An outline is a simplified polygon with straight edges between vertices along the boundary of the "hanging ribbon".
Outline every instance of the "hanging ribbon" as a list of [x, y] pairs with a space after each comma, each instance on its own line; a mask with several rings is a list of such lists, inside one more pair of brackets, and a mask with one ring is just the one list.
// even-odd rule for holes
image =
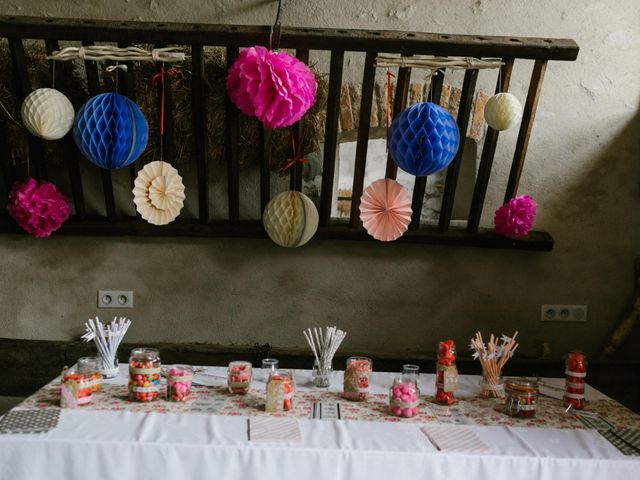
[[[292, 157], [288, 158], [286, 164], [281, 168], [280, 172], [285, 172], [289, 170], [297, 162], [304, 164], [308, 164], [309, 160], [305, 158], [301, 153], [297, 152], [297, 149], [294, 136], [292, 132], [291, 136], [292, 148]], [[303, 136], [300, 142], [302, 146], [304, 143]]]
[[162, 138], [164, 133], [165, 103], [165, 76], [174, 76], [177, 74], [177, 70], [173, 67], [167, 70], [165, 68], [164, 62], [161, 67], [161, 71], [157, 73], [152, 76], [152, 82], [156, 83], [159, 79], [161, 83], [161, 95], [160, 118], [160, 125], [161, 147], [161, 155], [162, 153]]
[[386, 109], [385, 113], [386, 131], [386, 150], [388, 153], [389, 133], [390, 106], [391, 98], [391, 77], [396, 77], [387, 69], [387, 76], [386, 99]]

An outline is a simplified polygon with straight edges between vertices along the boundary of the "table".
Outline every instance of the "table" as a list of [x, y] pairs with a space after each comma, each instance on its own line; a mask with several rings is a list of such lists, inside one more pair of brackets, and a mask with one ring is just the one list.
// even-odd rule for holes
[[[315, 420], [300, 418], [299, 423], [303, 436], [303, 443], [252, 444], [247, 437], [247, 416], [264, 415], [256, 406], [265, 383], [253, 381], [254, 389], [248, 397], [232, 397], [221, 393], [226, 370], [212, 366], [194, 379], [211, 385], [197, 388], [193, 400], [176, 408], [188, 410], [190, 414], [173, 413], [174, 405], [161, 401], [150, 404], [132, 404], [107, 392], [125, 392], [126, 365], [117, 378], [104, 382], [105, 398], [96, 402], [95, 409], [62, 410], [58, 428], [45, 434], [0, 435], [0, 479], [76, 479], [97, 478], [125, 480], [150, 478], [303, 479], [475, 478], [508, 479], [575, 479], [640, 478], [640, 458], [623, 455], [595, 431], [584, 429], [573, 416], [567, 414], [561, 422], [556, 417], [562, 409], [560, 400], [542, 399], [540, 405], [552, 420], [532, 423], [506, 417], [475, 397], [479, 392], [479, 377], [461, 376], [458, 407], [464, 415], [447, 415], [445, 407], [436, 406], [428, 401], [435, 393], [433, 375], [420, 375], [420, 385], [424, 395], [420, 408], [426, 410], [419, 419], [402, 420], [383, 415], [384, 397], [395, 374], [374, 372], [371, 383], [373, 395], [362, 418], [346, 409], [345, 418], [354, 415], [358, 420]], [[449, 428], [470, 428], [491, 448], [490, 454], [440, 453], [420, 430], [421, 425], [430, 423], [463, 423]], [[312, 388], [310, 371], [296, 370], [296, 411], [289, 415], [305, 415], [311, 399], [336, 399], [341, 386], [341, 373], [337, 373], [330, 391], [320, 394]], [[589, 387], [586, 392], [590, 407], [603, 414], [614, 424], [640, 427], [640, 417]], [[15, 408], [21, 409], [50, 408], [55, 399], [55, 386], [53, 382]], [[562, 379], [548, 380], [561, 386]]]

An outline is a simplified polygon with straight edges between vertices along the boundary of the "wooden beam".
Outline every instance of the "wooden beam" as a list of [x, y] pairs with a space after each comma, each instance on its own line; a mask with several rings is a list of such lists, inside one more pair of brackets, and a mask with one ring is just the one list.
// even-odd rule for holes
[[[239, 222], [239, 121], [239, 111], [231, 102], [228, 96], [226, 96], [226, 107], [225, 154], [227, 162], [228, 184], [228, 209], [230, 222], [234, 225]], [[230, 67], [238, 56], [240, 50], [236, 47], [228, 47], [226, 54], [227, 69]]]
[[[501, 57], [558, 60], [576, 60], [579, 48], [574, 40], [565, 39], [478, 35], [467, 35], [398, 31], [288, 27], [280, 42], [280, 49], [364, 51], [375, 50], [382, 53], [395, 53], [448, 56]], [[270, 26], [190, 24], [186, 23], [115, 21], [0, 15], [0, 37], [24, 37], [27, 31], [30, 38], [41, 38], [106, 42], [193, 44], [232, 46], [238, 47], [264, 43], [269, 34]]]
[[[421, 177], [416, 177], [412, 197], [412, 211], [411, 222], [409, 226], [409, 230], [415, 230], [420, 227], [420, 223], [423, 204], [427, 181], [427, 176], [423, 176]], [[432, 102], [439, 105], [441, 98], [445, 74], [445, 70], [440, 70], [431, 77], [430, 93], [429, 95]]]
[[[297, 162], [291, 167], [290, 180], [290, 190], [302, 191], [302, 170], [303, 166], [301, 162]], [[291, 151], [292, 156], [296, 153], [301, 156], [304, 145], [302, 144], [305, 140], [303, 132], [303, 120], [297, 122], [292, 126], [291, 130], [298, 152]], [[296, 52], [296, 58], [307, 65], [309, 61], [309, 49], [298, 49]]]
[[442, 231], [448, 230], [451, 219], [458, 178], [463, 159], [466, 136], [472, 109], [475, 90], [478, 74], [478, 70], [467, 70], [465, 73], [457, 117], [457, 123], [460, 134], [460, 143], [458, 151], [454, 159], [447, 169], [447, 172], [439, 220], [439, 229]]
[[[100, 172], [102, 183], [107, 217], [111, 222], [115, 221], [116, 214], [112, 178], [110, 170], [98, 167]], [[93, 97], [101, 92], [100, 82], [96, 62], [85, 60], [85, 68], [89, 93], [89, 97]], [[92, 45], [94, 42], [88, 41], [83, 43], [83, 45]]]
[[350, 220], [350, 225], [355, 228], [360, 226], [360, 216], [359, 207], [362, 194], [365, 175], [369, 136], [371, 114], [376, 71], [374, 64], [377, 52], [367, 52], [365, 59], [363, 75], [358, 133], [355, 157], [354, 174], [352, 189]]
[[542, 60], [537, 60], [534, 65], [527, 97], [524, 107], [522, 120], [519, 132], [512, 164], [504, 199], [505, 203], [516, 195], [518, 188], [521, 175], [534, 122], [537, 107], [541, 92], [542, 84], [546, 68], [547, 62]]
[[[86, 215], [82, 181], [79, 162], [82, 157], [77, 149], [73, 140], [72, 130], [61, 140], [64, 159], [65, 163], [69, 172], [70, 183], [76, 215], [82, 220]], [[53, 83], [56, 89], [69, 97], [70, 93], [66, 80], [66, 76], [70, 74], [70, 65], [64, 62], [58, 62], [58, 68], [54, 70], [52, 62], [52, 76], [54, 76]], [[59, 50], [59, 42], [56, 40], [46, 40], [45, 45], [48, 56], [54, 51]]]
[[[470, 234], [478, 231], [492, 167], [498, 139], [499, 132], [489, 127], [487, 127], [480, 163], [477, 174], [468, 218], [467, 229]], [[502, 92], [508, 92], [512, 72], [514, 63], [514, 59], [505, 59], [496, 86], [496, 94]]]
[[201, 44], [194, 44], [191, 49], [192, 53], [191, 66], [192, 71], [191, 84], [191, 97], [192, 117], [193, 139], [193, 153], [195, 157], [197, 168], [198, 210], [199, 221], [206, 224], [209, 220], [208, 179], [207, 144], [207, 107], [205, 99], [205, 81], [203, 47]]
[[[389, 127], [392, 121], [407, 107], [408, 95], [411, 73], [411, 67], [400, 67], [397, 74], [392, 117], [389, 121]], [[389, 152], [387, 158], [387, 163], [386, 167], [385, 178], [394, 179], [396, 178], [398, 168]]]
[[324, 157], [323, 162], [321, 194], [319, 220], [321, 226], [329, 226], [332, 207], [334, 176], [335, 172], [335, 162], [337, 147], [338, 119], [340, 108], [340, 91], [342, 83], [342, 76], [344, 60], [344, 51], [340, 50], [334, 50], [331, 54], [329, 85], [327, 107], [327, 115], [325, 127]]

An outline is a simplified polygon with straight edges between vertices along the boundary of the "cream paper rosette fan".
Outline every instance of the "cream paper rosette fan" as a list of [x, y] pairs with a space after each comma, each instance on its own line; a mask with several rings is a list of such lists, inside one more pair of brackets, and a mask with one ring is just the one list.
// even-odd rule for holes
[[176, 169], [164, 161], [154, 161], [149, 163], [139, 172], [134, 184], [133, 192], [135, 205], [142, 218], [154, 225], [165, 225], [171, 222], [179, 215], [185, 200], [184, 187], [181, 177]]

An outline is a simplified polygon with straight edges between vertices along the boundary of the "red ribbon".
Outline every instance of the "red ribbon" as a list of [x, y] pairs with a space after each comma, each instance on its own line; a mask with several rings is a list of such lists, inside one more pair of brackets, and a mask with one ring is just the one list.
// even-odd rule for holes
[[[291, 137], [292, 145], [292, 157], [288, 158], [286, 164], [281, 168], [280, 172], [285, 172], [289, 170], [297, 162], [304, 164], [308, 164], [309, 160], [302, 155], [297, 153], [297, 151], [294, 134], [292, 133]], [[303, 143], [302, 138], [300, 143]]]
[[167, 70], [165, 70], [164, 62], [161, 67], [161, 71], [153, 75], [151, 80], [155, 84], [159, 79], [161, 82], [161, 98], [160, 121], [160, 135], [162, 136], [164, 132], [165, 92], [165, 75], [174, 76], [177, 74], [177, 70], [173, 67]]

